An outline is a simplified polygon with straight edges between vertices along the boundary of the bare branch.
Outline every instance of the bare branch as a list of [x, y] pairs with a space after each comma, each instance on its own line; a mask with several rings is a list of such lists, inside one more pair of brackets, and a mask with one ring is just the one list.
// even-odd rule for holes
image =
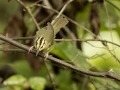
[[60, 16], [68, 5], [68, 4], [72, 2], [74, 0], [68, 0], [67, 3], [66, 3], [58, 14], [56, 18]]
[[[38, 30], [40, 30], [40, 28], [38, 24], [33, 15], [29, 7], [26, 7], [24, 3], [20, 0], [15, 0], [18, 2], [27, 10], [35, 24]], [[34, 5], [34, 4], [33, 3], [33, 5]]]
[[[63, 66], [68, 68], [74, 71], [74, 72], [81, 73], [87, 75], [98, 77], [110, 78], [116, 80], [116, 81], [120, 81], [120, 77], [119, 77], [115, 75], [113, 74], [115, 73], [107, 72], [94, 72], [87, 70], [85, 70], [76, 66], [74, 66], [70, 64], [65, 62], [65, 61], [55, 58], [51, 56], [46, 57], [51, 61]], [[2, 35], [0, 35], [0, 39], [7, 42], [20, 48], [26, 51], [29, 51], [29, 47], [17, 42], [18, 41], [15, 41]], [[40, 53], [39, 52], [38, 56], [45, 58], [44, 54]], [[36, 54], [36, 50], [31, 50], [31, 53]]]
[[24, 50], [20, 49], [0, 49], [0, 51], [9, 52], [26, 52]]

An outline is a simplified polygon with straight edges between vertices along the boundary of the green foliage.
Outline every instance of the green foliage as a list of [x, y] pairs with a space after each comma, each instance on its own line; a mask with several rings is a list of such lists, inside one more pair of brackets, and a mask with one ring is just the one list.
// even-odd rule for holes
[[[72, 87], [72, 79], [71, 72], [67, 70], [60, 70], [60, 71], [59, 75], [56, 76], [55, 81], [56, 85], [59, 85], [59, 88], [62, 90], [70, 90]], [[72, 90], [74, 90], [73, 88]], [[69, 87], [68, 88], [68, 86], [69, 86]]]
[[26, 80], [26, 78], [21, 75], [14, 75], [10, 77], [3, 82], [3, 85], [18, 85], [23, 86], [23, 84]]
[[[119, 83], [118, 83], [113, 80], [113, 81], [109, 79], [101, 78], [95, 78], [91, 77], [91, 80], [95, 81], [94, 82], [94, 86], [99, 87], [100, 90], [105, 90], [109, 89], [110, 90], [119, 90]], [[106, 88], [107, 88], [107, 89], [106, 89]]]
[[[34, 74], [33, 73], [28, 63], [24, 60], [20, 60], [20, 61], [15, 62], [12, 64], [10, 64], [10, 65], [16, 73], [20, 74], [26, 77], [30, 77]], [[21, 66], [22, 66], [22, 67], [21, 68]]]
[[46, 82], [46, 80], [44, 78], [40, 77], [33, 77], [29, 79], [29, 83], [31, 88], [34, 90], [43, 90], [45, 86]]
[[69, 42], [62, 42], [55, 44], [53, 50], [50, 52], [53, 54], [66, 61], [72, 63], [77, 66], [83, 68], [87, 68], [88, 66], [87, 62], [80, 50], [79, 50], [75, 47]]
[[[18, 53], [14, 54], [10, 54], [6, 57], [1, 51], [0, 53], [0, 71], [3, 71], [0, 74], [1, 85], [0, 90], [48, 90], [52, 88], [53, 90], [53, 87], [48, 76], [48, 74], [45, 66], [43, 62], [39, 64], [42, 66], [38, 70], [34, 71], [30, 66], [25, 57], [24, 57]], [[118, 76], [120, 76], [120, 66], [115, 57], [113, 57], [100, 41], [96, 41], [92, 42], [93, 41], [89, 42], [86, 42], [82, 43], [82, 51], [77, 48], [70, 42], [57, 42], [52, 46], [55, 47], [51, 50], [50, 54], [54, 55], [54, 56], [63, 60], [68, 63], [83, 69], [97, 72], [102, 71], [107, 71], [111, 70], [115, 71], [111, 74], [114, 74]], [[73, 71], [67, 68], [55, 67], [60, 65], [56, 64], [54, 64], [50, 62], [49, 63], [47, 62], [48, 69], [53, 81], [54, 82], [57, 89], [58, 90], [119, 90], [120, 88], [120, 83], [114, 80], [110, 79], [96, 77], [86, 76], [82, 74], [73, 73]], [[107, 14], [105, 10], [105, 8], [101, 7], [104, 5], [100, 3], [98, 5], [98, 10], [100, 18], [100, 38], [104, 40], [104, 39], [115, 43], [119, 45], [120, 43], [120, 11], [114, 7], [114, 6], [107, 2], [106, 2], [108, 13], [110, 19], [108, 19]], [[5, 2], [8, 0], [0, 0], [0, 22], [0, 33], [3, 33], [6, 25], [6, 21], [10, 15], [15, 15], [16, 11], [18, 8], [18, 4], [16, 4], [15, 0], [10, 0], [10, 2]], [[90, 23], [88, 19], [89, 17], [90, 8], [92, 3], [86, 4], [86, 6], [82, 3], [80, 3], [80, 5], [82, 4], [82, 10], [79, 10], [79, 8], [75, 9], [78, 6], [74, 7], [71, 7], [70, 13], [67, 14], [71, 14], [73, 13], [72, 9], [74, 8], [76, 12], [73, 16], [78, 23], [82, 26], [91, 30], [90, 27]], [[23, 21], [28, 30], [25, 35], [33, 35], [33, 33], [36, 28], [36, 27], [31, 17], [25, 9], [23, 17], [24, 21]], [[5, 70], [1, 70], [3, 65], [8, 65], [12, 67], [12, 71], [13, 69], [17, 75], [12, 75], [9, 77], [2, 78], [2, 73], [3, 75]], [[80, 28], [76, 25], [75, 24], [75, 28], [77, 28], [77, 33], [79, 37], [78, 40], [79, 38], [86, 39], [91, 39], [87, 33], [82, 29], [84, 28]], [[113, 54], [115, 54], [118, 59], [120, 58], [120, 49], [114, 45], [114, 50], [112, 46], [113, 45], [106, 43], [109, 47]], [[44, 13], [49, 13], [41, 8], [40, 10], [40, 14], [35, 16], [36, 20], [40, 21], [41, 18], [44, 17]], [[119, 7], [120, 5], [119, 1], [115, 0], [109, 0], [110, 2], [120, 9]], [[36, 14], [35, 13], [38, 9], [39, 8], [35, 6], [31, 9], [32, 13]], [[27, 0], [26, 4], [34, 4], [28, 0]], [[14, 57], [15, 60], [9, 61], [11, 60], [10, 56]], [[111, 26], [112, 32], [112, 36], [111, 38], [110, 31], [111, 33], [110, 27]], [[79, 4], [79, 2], [80, 1], [84, 1], [85, 0], [77, 0]], [[18, 33], [23, 33], [21, 29]], [[87, 43], [92, 45], [86, 45], [83, 43]], [[5, 11], [5, 13], [3, 16], [3, 11]], [[46, 18], [45, 18], [41, 20], [46, 20]], [[1, 46], [0, 46], [1, 49], [3, 47]], [[106, 0], [103, 1], [109, 1], [108, 0]], [[70, 11], [68, 9], [68, 11], [66, 13]], [[50, 18], [51, 22], [52, 18]], [[3, 78], [3, 82], [2, 84], [2, 80]], [[7, 24], [9, 24], [8, 21]], [[113, 39], [113, 41], [110, 40]], [[68, 36], [70, 35], [65, 35]]]
[[[9, 4], [7, 0], [2, 1], [4, 0], [0, 0], [0, 33], [3, 33], [3, 31], [5, 28], [8, 22], [9, 17], [17, 13], [18, 9], [18, 4], [15, 0], [11, 0], [11, 1]], [[14, 8], [13, 6], [14, 4]]]
[[34, 31], [36, 27], [32, 19], [31, 19], [29, 14], [27, 12], [24, 17], [24, 22], [27, 27], [29, 31], [29, 32], [33, 32], [33, 29]]
[[[44, 78], [40, 77], [32, 77], [27, 80], [28, 79], [23, 76], [19, 74], [18, 75], [14, 75], [10, 77], [3, 82], [3, 85], [7, 87], [7, 89], [5, 88], [4, 87], [3, 90], [5, 89], [6, 90], [22, 90], [26, 87], [28, 87], [28, 86], [32, 88], [32, 90], [43, 90], [45, 86], [46, 82], [46, 80]], [[2, 89], [2, 88], [0, 88], [0, 90]]]
[[7, 90], [12, 90], [10, 89], [15, 90], [19, 90], [23, 89], [25, 83], [27, 79], [23, 76], [21, 75], [14, 75], [10, 77], [3, 82], [3, 86], [4, 84], [7, 88]]
[[[89, 41], [89, 43], [83, 43], [83, 50], [85, 55], [93, 58], [88, 59], [89, 64], [90, 63], [97, 68], [99, 69], [97, 70], [104, 71], [108, 71], [113, 68], [120, 68], [120, 66], [118, 62], [115, 57], [114, 58], [109, 52], [107, 48], [106, 50], [104, 46], [101, 42], [95, 41]], [[120, 43], [120, 40], [118, 35], [115, 30], [114, 32], [113, 30], [112, 35], [112, 40], [111, 37], [111, 33], [108, 31], [103, 31], [101, 32], [100, 33], [100, 34], [102, 38], [102, 39], [110, 41], [115, 43], [118, 44]], [[120, 52], [120, 51], [119, 47], [116, 46], [109, 43], [107, 43], [108, 46], [110, 50], [113, 50], [113, 52], [116, 56], [118, 58], [120, 58], [119, 54]], [[87, 40], [87, 38], [91, 38], [90, 34], [89, 36], [88, 34], [86, 37]]]

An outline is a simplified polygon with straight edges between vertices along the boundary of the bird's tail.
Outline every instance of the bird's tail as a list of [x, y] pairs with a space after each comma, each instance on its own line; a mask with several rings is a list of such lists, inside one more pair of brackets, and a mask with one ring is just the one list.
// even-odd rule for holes
[[56, 20], [53, 20], [51, 24], [52, 24], [54, 31], [54, 35], [56, 35], [62, 27], [63, 27], [69, 22], [65, 17], [61, 16], [58, 17], [54, 19]]

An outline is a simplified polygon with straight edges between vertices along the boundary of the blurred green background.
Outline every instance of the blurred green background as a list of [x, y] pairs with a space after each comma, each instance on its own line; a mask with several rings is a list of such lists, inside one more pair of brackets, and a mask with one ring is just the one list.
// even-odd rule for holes
[[[33, 55], [26, 52], [3, 52], [4, 49], [15, 49], [16, 47], [4, 44], [0, 46], [1, 51], [0, 54], [0, 82], [1, 80], [0, 90], [53, 90], [53, 86], [49, 79], [47, 71], [43, 61], [43, 58], [37, 57]], [[88, 42], [83, 42], [78, 45], [80, 46], [76, 46], [71, 42], [55, 42], [50, 52], [51, 55], [57, 58], [59, 58], [71, 64], [86, 70], [90, 70], [96, 72], [107, 72], [112, 69], [115, 75], [120, 76], [120, 64], [110, 53], [100, 41], [86, 41]], [[78, 74], [66, 68], [62, 68], [58, 64], [50, 62], [51, 61], [46, 61], [49, 72], [55, 85], [58, 90], [120, 90], [120, 83], [116, 81], [111, 79], [88, 76], [82, 74]], [[14, 0], [6, 1], [8, 0], [0, 0], [0, 33], [4, 35], [8, 32], [8, 36], [13, 37], [27, 37], [35, 35], [36, 28], [30, 17], [26, 11], [23, 11], [23, 8]], [[104, 6], [103, 2], [98, 2], [97, 9], [99, 16], [100, 21], [99, 36], [101, 40], [107, 40], [115, 43], [120, 45], [120, 5], [119, 0], [106, 0], [106, 6], [109, 13], [108, 14], [110, 19], [108, 19]], [[90, 27], [91, 24], [89, 20], [90, 12], [93, 3], [88, 0], [76, 0], [69, 5], [66, 10], [65, 14], [76, 21], [81, 25], [87, 28], [92, 31]], [[69, 23], [68, 28], [70, 28], [71, 32], [76, 35], [77, 39], [94, 39], [94, 37], [89, 34], [82, 29], [72, 23]], [[35, 15], [35, 12], [40, 11], [35, 17], [39, 23], [40, 22], [49, 16], [48, 11], [42, 8], [38, 9], [38, 7], [34, 7], [30, 9]], [[107, 44], [112, 53], [119, 59], [120, 57], [120, 51], [119, 47], [111, 44]], [[32, 40], [25, 40], [27, 41], [17, 40], [21, 43], [32, 47]], [[32, 4], [37, 0], [23, 0], [26, 5]], [[71, 38], [69, 34], [65, 33], [66, 39]], [[49, 0], [50, 4], [54, 2], [54, 0]], [[77, 36], [74, 32], [76, 28]], [[59, 34], [56, 36], [58, 39]], [[50, 22], [53, 19], [49, 19]], [[60, 36], [60, 38], [65, 38], [63, 37]], [[45, 25], [44, 23], [41, 27]], [[92, 1], [96, 1], [98, 0], [94, 0]], [[64, 32], [61, 33], [64, 34]]]

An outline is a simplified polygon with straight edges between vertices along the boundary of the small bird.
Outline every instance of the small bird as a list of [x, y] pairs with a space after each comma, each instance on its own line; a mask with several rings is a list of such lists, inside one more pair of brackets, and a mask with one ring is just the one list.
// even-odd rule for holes
[[33, 47], [32, 47], [28, 50], [30, 51], [34, 46], [37, 51], [36, 56], [37, 56], [39, 52], [50, 47], [53, 43], [54, 41], [54, 39], [56, 35], [60, 30], [60, 29], [66, 25], [69, 21], [64, 17], [62, 16], [60, 16], [56, 18], [50, 23], [47, 23], [47, 26], [44, 27], [37, 31], [35, 36], [34, 39], [34, 43]]

